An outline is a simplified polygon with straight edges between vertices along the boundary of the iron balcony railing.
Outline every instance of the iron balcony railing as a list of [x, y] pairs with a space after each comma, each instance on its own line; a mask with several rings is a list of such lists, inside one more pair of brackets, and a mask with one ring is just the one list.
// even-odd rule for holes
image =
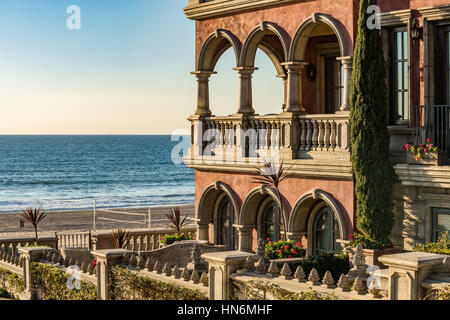
[[450, 105], [433, 105], [431, 106], [417, 106], [413, 108], [412, 122], [413, 134], [413, 142], [416, 144], [425, 144], [427, 139], [431, 139], [434, 144], [438, 146], [440, 150], [449, 153], [450, 149]]

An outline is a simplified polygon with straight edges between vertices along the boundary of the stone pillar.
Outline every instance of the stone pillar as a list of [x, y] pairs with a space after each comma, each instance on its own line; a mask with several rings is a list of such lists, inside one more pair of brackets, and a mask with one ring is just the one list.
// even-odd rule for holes
[[437, 273], [441, 271], [441, 267], [447, 256], [442, 255], [418, 252], [409, 252], [411, 253], [406, 253], [382, 256], [378, 260], [386, 266], [389, 267], [389, 290], [388, 295], [390, 300], [423, 300], [425, 293], [421, 283], [433, 273]]
[[254, 251], [252, 250], [253, 236], [252, 238], [254, 226], [240, 226], [238, 227], [239, 237], [239, 251], [242, 252], [246, 252], [251, 253]]
[[228, 252], [206, 253], [201, 256], [207, 263], [209, 267], [208, 275], [209, 277], [209, 300], [230, 300], [231, 296], [230, 293], [230, 275], [243, 268], [247, 257], [253, 257], [255, 261], [259, 259], [256, 255], [243, 252], [231, 251], [233, 252]]
[[56, 250], [51, 248], [45, 247], [22, 247], [18, 249], [20, 254], [23, 258], [23, 271], [24, 287], [26, 294], [25, 294], [29, 300], [37, 300], [38, 298], [37, 290], [33, 287], [32, 282], [32, 274], [31, 269], [32, 263], [38, 261], [42, 257], [44, 253], [51, 252], [56, 252]]
[[121, 262], [122, 258], [126, 255], [136, 254], [135, 253], [127, 250], [121, 249], [110, 249], [106, 250], [98, 250], [91, 253], [97, 260], [97, 300], [111, 300], [111, 289], [110, 272], [111, 267]]
[[302, 90], [301, 81], [302, 73], [304, 66], [309, 64], [306, 62], [288, 62], [281, 64], [286, 67], [288, 75], [287, 84], [287, 90], [288, 88], [287, 97], [287, 105], [284, 111], [293, 113], [297, 112], [302, 113], [307, 113], [303, 105], [302, 96]]
[[190, 73], [196, 76], [197, 80], [197, 107], [195, 115], [204, 116], [210, 116], [211, 114], [209, 96], [209, 79], [212, 74], [216, 74], [216, 72], [208, 71], [197, 71]]
[[210, 222], [201, 221], [197, 221], [197, 239], [195, 240], [202, 241], [209, 241], [209, 224]]
[[188, 119], [191, 123], [191, 147], [189, 157], [192, 161], [197, 161], [203, 154], [203, 149], [204, 145], [203, 143], [204, 135], [204, 131], [203, 129], [204, 123], [199, 115], [193, 115]]
[[340, 110], [344, 112], [347, 112], [351, 110], [350, 96], [351, 92], [351, 83], [353, 67], [353, 56], [347, 56], [345, 57], [338, 57], [337, 60], [342, 62], [342, 63], [344, 67], [344, 81], [343, 85], [344, 89], [344, 100]]
[[254, 114], [255, 110], [253, 109], [252, 94], [252, 75], [257, 68], [251, 67], [240, 67], [232, 69], [237, 71], [239, 75], [240, 86], [239, 97], [239, 108], [236, 114]]

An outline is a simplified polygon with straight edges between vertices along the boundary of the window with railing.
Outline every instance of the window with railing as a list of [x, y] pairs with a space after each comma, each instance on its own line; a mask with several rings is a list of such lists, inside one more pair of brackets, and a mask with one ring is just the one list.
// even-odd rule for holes
[[399, 28], [395, 28], [391, 30], [391, 46], [390, 50], [391, 60], [391, 64], [390, 68], [391, 72], [391, 90], [390, 94], [391, 106], [391, 122], [394, 124], [407, 124], [410, 116], [409, 105], [409, 83], [408, 60], [408, 35], [406, 27], [401, 27]]

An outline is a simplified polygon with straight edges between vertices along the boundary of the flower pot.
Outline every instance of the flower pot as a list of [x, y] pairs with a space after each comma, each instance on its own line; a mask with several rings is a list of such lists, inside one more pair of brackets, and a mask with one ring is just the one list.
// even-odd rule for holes
[[408, 151], [407, 156], [407, 164], [410, 165], [421, 165], [438, 166], [442, 166], [446, 164], [447, 160], [447, 153], [445, 152], [429, 152], [422, 155], [421, 159], [417, 160], [416, 155]]
[[[395, 247], [391, 248], [386, 248], [382, 250], [378, 249], [363, 249], [363, 251], [365, 258], [365, 264], [369, 266], [377, 266], [381, 268], [379, 269], [387, 268], [382, 263], [377, 260], [381, 257], [381, 256], [395, 254], [402, 253], [402, 248], [400, 247]], [[348, 248], [350, 249], [349, 256], [350, 262], [353, 268], [353, 262], [352, 264], [353, 256], [356, 252], [356, 248], [350, 247]]]

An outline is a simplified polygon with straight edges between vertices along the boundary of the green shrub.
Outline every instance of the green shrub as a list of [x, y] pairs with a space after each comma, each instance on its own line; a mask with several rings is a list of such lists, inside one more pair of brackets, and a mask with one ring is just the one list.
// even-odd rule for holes
[[428, 291], [426, 297], [423, 299], [426, 300], [450, 300], [450, 286], [447, 286], [447, 287], [439, 289], [433, 289]]
[[96, 300], [97, 296], [97, 290], [95, 285], [86, 281], [81, 281], [80, 290], [69, 288], [67, 283], [69, 278], [71, 275], [60, 269], [53, 266], [37, 263], [32, 263], [32, 276], [33, 286], [41, 290], [44, 300]]
[[188, 236], [183, 235], [185, 234], [178, 235], [180, 234], [175, 234], [171, 235], [167, 234], [161, 239], [161, 243], [165, 245], [169, 245], [179, 241], [192, 240], [193, 240], [192, 237]]
[[420, 252], [434, 253], [437, 254], [450, 255], [450, 240], [449, 233], [447, 230], [442, 236], [438, 242], [434, 243], [428, 243], [424, 245], [418, 244], [413, 246], [413, 251]]
[[374, 241], [370, 239], [363, 234], [357, 233], [355, 233], [355, 234], [351, 236], [351, 240], [350, 244], [352, 247], [356, 247], [360, 244], [365, 249], [374, 249], [383, 250], [387, 248], [392, 248], [394, 247], [393, 243], [389, 240], [383, 241]]
[[2, 288], [0, 288], [0, 298], [9, 298], [8, 292], [4, 289]]
[[112, 289], [114, 300], [207, 300], [208, 298], [206, 294], [200, 291], [183, 287], [172, 283], [168, 283], [141, 276], [126, 269], [116, 266], [111, 269], [112, 283]]
[[306, 256], [306, 251], [301, 245], [301, 243], [292, 241], [285, 241], [281, 240], [277, 242], [273, 242], [269, 241], [266, 245], [265, 250], [265, 256], [270, 259], [276, 259], [297, 258]]
[[332, 253], [323, 253], [313, 256], [309, 256], [299, 263], [302, 267], [306, 275], [309, 275], [312, 269], [315, 268], [318, 272], [321, 279], [325, 275], [326, 271], [330, 271], [335, 281], [336, 281], [340, 278], [341, 274], [346, 274], [349, 272], [350, 268], [349, 258], [347, 254], [341, 253], [340, 255], [336, 255]]
[[0, 288], [8, 288], [16, 290], [18, 292], [23, 292], [24, 290], [24, 280], [16, 274], [9, 271], [9, 270], [2, 268], [0, 268]]
[[328, 295], [318, 293], [311, 288], [307, 291], [294, 293], [281, 288], [277, 285], [264, 281], [247, 281], [247, 282], [230, 279], [231, 291], [231, 300], [267, 300], [267, 295], [271, 295], [275, 300], [284, 300], [288, 301], [297, 300], [336, 300], [337, 298], [334, 294]]

